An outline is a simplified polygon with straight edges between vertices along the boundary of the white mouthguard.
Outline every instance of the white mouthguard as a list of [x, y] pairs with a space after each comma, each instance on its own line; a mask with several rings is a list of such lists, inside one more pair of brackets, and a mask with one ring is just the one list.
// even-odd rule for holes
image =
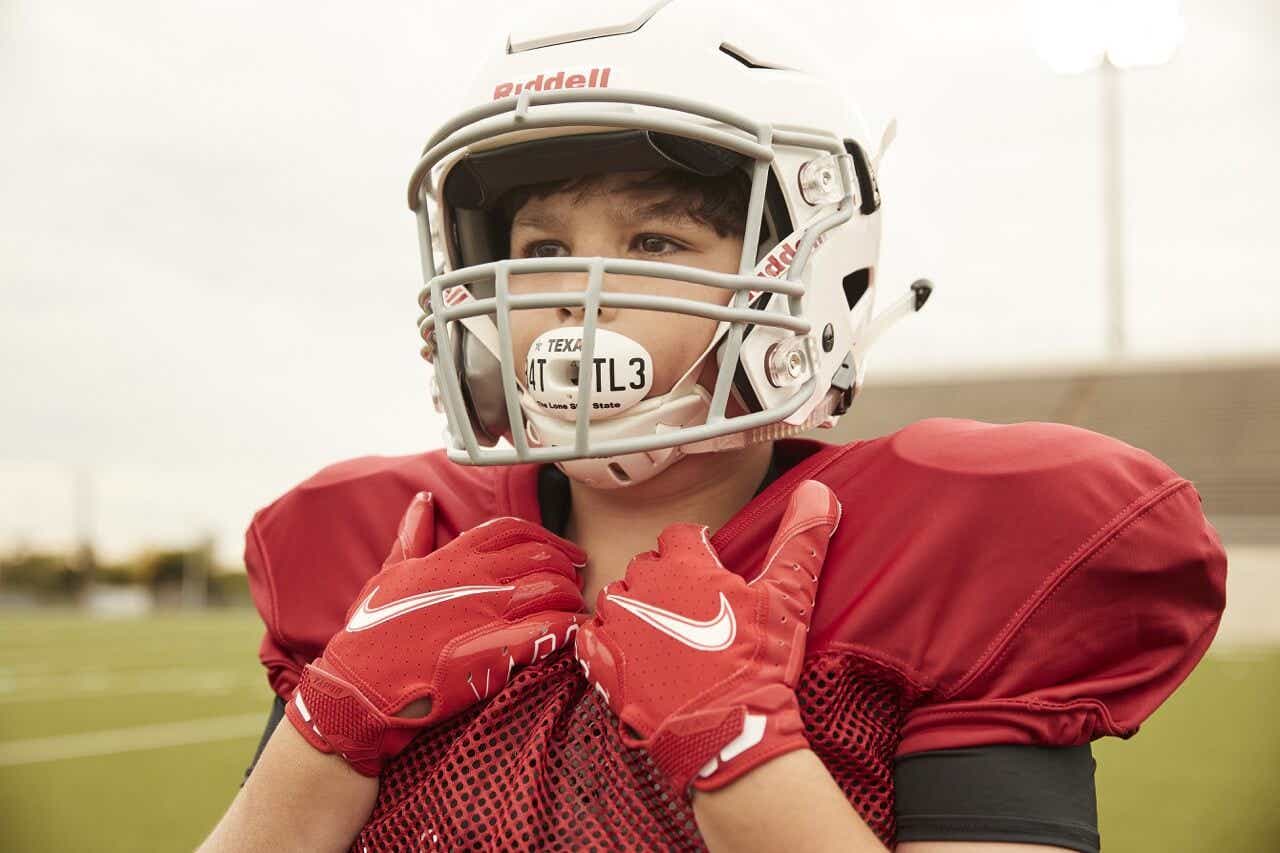
[[[645, 347], [627, 336], [607, 329], [596, 328], [592, 367], [588, 372], [588, 381], [592, 383], [590, 421], [604, 420], [626, 411], [647, 396], [653, 381], [653, 360]], [[580, 361], [584, 327], [574, 326], [549, 330], [536, 338], [527, 353], [525, 381], [529, 396], [546, 415], [572, 422], [577, 416]]]

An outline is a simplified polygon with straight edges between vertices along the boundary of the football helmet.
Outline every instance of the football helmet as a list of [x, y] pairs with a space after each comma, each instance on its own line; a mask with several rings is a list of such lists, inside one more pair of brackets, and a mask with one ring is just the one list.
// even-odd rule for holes
[[[925, 281], [873, 323], [881, 209], [866, 125], [838, 86], [811, 70], [810, 51], [779, 38], [777, 24], [707, 0], [670, 0], [635, 4], [561, 3], [531, 24], [511, 31], [505, 50], [485, 63], [465, 97], [473, 105], [431, 135], [409, 183], [408, 200], [417, 217], [425, 285], [420, 292], [422, 355], [434, 365], [433, 396], [448, 420], [445, 440], [449, 459], [470, 464], [558, 463], [570, 477], [604, 489], [648, 480], [686, 454], [732, 448], [835, 424], [862, 384], [868, 347], [889, 322], [922, 306], [931, 289]], [[740, 174], [749, 187], [741, 262], [735, 275], [632, 258], [585, 257], [509, 258], [500, 200], [509, 189], [596, 174], [678, 168], [703, 177]], [[691, 314], [717, 322], [711, 342], [665, 394], [603, 381], [601, 367], [645, 361], [634, 342], [598, 324], [601, 307]], [[519, 366], [510, 331], [512, 310], [581, 308], [582, 325], [541, 343], [560, 354], [541, 363], [554, 377], [550, 387]], [[722, 288], [726, 305], [606, 288], [610, 276], [643, 276]], [[581, 289], [512, 293], [512, 277], [532, 273], [575, 274]], [[715, 386], [702, 386], [710, 364]]]

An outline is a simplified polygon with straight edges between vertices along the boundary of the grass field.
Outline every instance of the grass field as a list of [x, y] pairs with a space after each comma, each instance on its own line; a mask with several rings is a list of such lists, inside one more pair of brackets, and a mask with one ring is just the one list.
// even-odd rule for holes
[[[168, 851], [194, 848], [217, 819], [236, 790], [271, 700], [255, 654], [261, 626], [253, 613], [218, 613], [195, 616], [161, 616], [138, 621], [89, 621], [71, 614], [5, 615], [0, 640], [0, 851]], [[1275, 720], [1280, 699], [1280, 650], [1213, 655], [1131, 742], [1105, 741], [1096, 745], [1102, 836], [1108, 851], [1232, 851], [1238, 853], [1280, 851], [1280, 732]]]

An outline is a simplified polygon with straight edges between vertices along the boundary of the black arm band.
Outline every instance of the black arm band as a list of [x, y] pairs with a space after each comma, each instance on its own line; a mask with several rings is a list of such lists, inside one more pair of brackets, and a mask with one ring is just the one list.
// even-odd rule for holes
[[1089, 746], [1050, 748], [1022, 745], [1001, 745], [922, 752], [898, 759], [895, 768], [895, 793], [899, 841], [970, 841], [1015, 842], [1058, 846], [1083, 853], [1098, 853], [1100, 846], [1097, 818], [1093, 759]]

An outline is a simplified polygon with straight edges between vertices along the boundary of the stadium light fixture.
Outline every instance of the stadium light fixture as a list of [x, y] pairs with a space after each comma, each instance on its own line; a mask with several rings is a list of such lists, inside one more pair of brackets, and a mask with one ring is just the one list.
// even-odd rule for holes
[[1184, 38], [1186, 27], [1178, 0], [1028, 0], [1028, 14], [1035, 50], [1053, 71], [1064, 74], [1082, 73], [1097, 69], [1105, 63], [1123, 69], [1164, 64], [1172, 58]]

